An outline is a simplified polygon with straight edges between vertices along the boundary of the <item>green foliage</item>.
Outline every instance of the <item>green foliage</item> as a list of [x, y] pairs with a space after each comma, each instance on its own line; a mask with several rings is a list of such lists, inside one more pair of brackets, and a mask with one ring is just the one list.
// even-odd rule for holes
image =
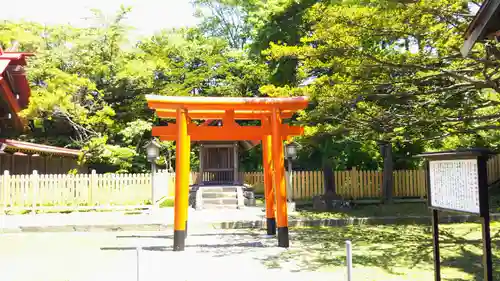
[[167, 199], [161, 203], [160, 206], [161, 208], [170, 207], [174, 207], [174, 206], [175, 203], [173, 199]]
[[[301, 0], [297, 1], [283, 0], [278, 0], [261, 3], [261, 13], [254, 13], [251, 19], [255, 26], [254, 36], [254, 40], [250, 47], [251, 55], [262, 58], [266, 56], [268, 48], [276, 44], [282, 44], [286, 46], [295, 46], [299, 44], [302, 37], [309, 31], [308, 24], [304, 19], [305, 12], [317, 1], [313, 0]], [[296, 87], [299, 82], [300, 76], [298, 69], [299, 62], [297, 58], [293, 56], [279, 56], [269, 57], [268, 55], [267, 60], [271, 75], [270, 80], [272, 84], [280, 86], [292, 85]]]
[[132, 167], [133, 161], [137, 155], [135, 151], [127, 147], [123, 147], [115, 145], [111, 145], [107, 144], [107, 137], [97, 137], [89, 140], [89, 142], [82, 148], [83, 154], [82, 159], [82, 163], [89, 164], [109, 164], [118, 168], [117, 172], [125, 172], [129, 171]]
[[199, 29], [205, 34], [211, 37], [216, 37], [225, 39], [231, 48], [240, 49], [244, 48], [247, 42], [250, 38], [251, 26], [247, 20], [249, 13], [255, 5], [254, 1], [234, 0], [219, 0], [215, 1], [211, 0], [195, 0], [193, 3], [196, 9], [196, 16], [202, 20]]
[[141, 52], [137, 58], [144, 61], [150, 61], [154, 72], [153, 88], [158, 94], [173, 95], [229, 96], [250, 96], [259, 95], [259, 87], [266, 82], [267, 75], [265, 65], [251, 61], [242, 51], [230, 49], [225, 41], [217, 38], [206, 38], [197, 30], [187, 29], [163, 31], [150, 39], [142, 41], [139, 45]]
[[[20, 138], [83, 149], [82, 162], [91, 165], [111, 166], [120, 171], [142, 171], [149, 169], [143, 146], [149, 139], [151, 128], [155, 120], [151, 111], [146, 108], [144, 96], [148, 94], [222, 96], [259, 96], [259, 87], [266, 83], [267, 75], [266, 65], [250, 60], [242, 50], [233, 50], [222, 38], [208, 38], [198, 29], [165, 30], [132, 46], [128, 45], [127, 36], [128, 27], [122, 23], [130, 9], [122, 7], [113, 18], [108, 19], [99, 11], [95, 10], [91, 28], [75, 28], [68, 26], [45, 26], [35, 23], [22, 23], [6, 22], [0, 25], [1, 30], [0, 41], [4, 47], [9, 47], [16, 39], [22, 51], [32, 51], [37, 54], [29, 63], [29, 79], [32, 84], [32, 95], [29, 106], [21, 114], [33, 122], [33, 130]], [[162, 156], [173, 146], [170, 142], [162, 147]], [[159, 157], [158, 165], [165, 165], [167, 157]], [[193, 169], [197, 164], [197, 157], [193, 151], [192, 160]]]
[[265, 193], [265, 189], [264, 184], [259, 182], [259, 183], [254, 184], [252, 187], [254, 194], [263, 195]]
[[145, 133], [151, 131], [152, 127], [151, 123], [143, 120], [138, 120], [130, 122], [129, 122], [125, 128], [118, 133], [122, 136], [122, 142], [127, 145], [129, 146], [133, 146], [135, 144], [141, 144], [141, 140], [142, 140]]
[[[128, 42], [129, 27], [123, 23], [131, 8], [121, 7], [110, 19], [95, 9], [90, 28], [78, 28], [67, 25], [49, 26], [28, 22], [0, 22], [0, 44], [5, 48], [17, 45], [19, 50], [33, 52], [37, 55], [29, 61], [29, 79], [32, 86], [30, 106], [21, 113], [31, 121], [32, 130], [19, 138], [83, 149], [82, 162], [109, 170], [140, 172], [149, 169], [143, 146], [150, 138], [151, 127], [161, 123], [147, 107], [144, 96], [148, 94], [208, 96], [286, 96], [309, 95], [312, 101], [311, 107], [299, 113], [292, 122], [306, 125], [306, 134], [297, 140], [304, 146], [295, 165], [300, 169], [318, 169], [329, 163], [335, 169], [347, 169], [354, 166], [364, 169], [376, 169], [381, 167], [379, 142], [391, 142], [394, 148], [393, 157], [395, 169], [413, 168], [420, 164], [411, 157], [425, 150], [453, 149], [458, 147], [487, 146], [499, 150], [500, 98], [498, 58], [500, 43], [477, 44], [469, 58], [463, 58], [459, 53], [463, 33], [470, 21], [469, 2], [460, 0], [402, 1], [383, 0], [379, 1], [349, 0], [338, 1], [284, 0], [262, 1], [222, 0], [194, 0], [201, 22], [198, 27], [164, 30], [135, 42]], [[242, 170], [261, 170], [261, 151], [257, 148], [242, 155]], [[175, 148], [172, 142], [164, 142], [157, 163], [162, 169], [167, 164], [167, 152]], [[191, 156], [192, 169], [197, 170], [198, 161], [195, 144]], [[313, 82], [299, 86], [304, 80]]]
[[[401, 143], [409, 154], [399, 157], [407, 157], [422, 150], [426, 141], [437, 140], [426, 144], [430, 148], [442, 149], [478, 145], [497, 147], [498, 139], [494, 130], [498, 129], [498, 90], [496, 86], [499, 77], [494, 54], [498, 46], [494, 44], [489, 44], [490, 52], [485, 54], [483, 46], [478, 45], [470, 58], [463, 58], [458, 51], [463, 41], [462, 35], [469, 22], [468, 2], [455, 0], [404, 2], [388, 1], [340, 1], [336, 3], [315, 3], [305, 14], [306, 24], [310, 28], [309, 32], [301, 37], [299, 44], [270, 43], [270, 49], [265, 52], [270, 60], [285, 58], [298, 60], [300, 67], [298, 74], [303, 77], [317, 77], [311, 85], [303, 88], [312, 98], [316, 105], [314, 109], [301, 116], [301, 120], [311, 125], [310, 131], [312, 135], [340, 136], [355, 140], [389, 141], [396, 144]], [[414, 165], [408, 162], [402, 166]]]

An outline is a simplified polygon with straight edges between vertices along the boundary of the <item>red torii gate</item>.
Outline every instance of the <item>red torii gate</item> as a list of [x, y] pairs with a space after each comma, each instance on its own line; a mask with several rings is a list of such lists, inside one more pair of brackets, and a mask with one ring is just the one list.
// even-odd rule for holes
[[[285, 181], [284, 154], [283, 141], [290, 137], [303, 134], [303, 127], [282, 124], [282, 120], [289, 118], [297, 111], [306, 108], [308, 104], [308, 97], [272, 98], [244, 98], [222, 97], [190, 97], [146, 95], [148, 106], [156, 111], [158, 117], [176, 119], [176, 123], [165, 126], [157, 126], [152, 129], [152, 136], [159, 136], [161, 140], [176, 141], [176, 176], [174, 214], [174, 251], [183, 251], [185, 246], [185, 240], [187, 233], [187, 223], [189, 188], [190, 156], [190, 141], [247, 140], [262, 141], [266, 211], [267, 233], [271, 235], [276, 235], [276, 223], [278, 231], [278, 247], [289, 247], [287, 200]], [[193, 119], [220, 119], [224, 122], [222, 127], [199, 126], [192, 122]], [[261, 120], [261, 126], [240, 126], [234, 120]], [[274, 203], [276, 200], [276, 217]], [[276, 186], [273, 190], [273, 181]]]

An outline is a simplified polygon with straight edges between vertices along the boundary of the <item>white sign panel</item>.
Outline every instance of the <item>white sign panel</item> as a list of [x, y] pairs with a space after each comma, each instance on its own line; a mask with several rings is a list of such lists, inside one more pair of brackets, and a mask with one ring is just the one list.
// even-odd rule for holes
[[465, 212], [476, 213], [480, 213], [479, 200], [479, 190], [477, 159], [461, 159], [459, 160], [449, 160], [429, 161], [430, 183], [430, 205], [433, 207]]

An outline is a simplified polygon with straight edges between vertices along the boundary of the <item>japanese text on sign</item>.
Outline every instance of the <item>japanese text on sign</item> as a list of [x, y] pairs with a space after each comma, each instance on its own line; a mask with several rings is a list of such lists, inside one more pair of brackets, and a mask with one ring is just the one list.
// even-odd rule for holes
[[480, 213], [479, 200], [478, 165], [476, 159], [461, 159], [459, 160], [442, 160], [429, 162], [430, 184], [430, 206], [445, 209], [473, 213]]

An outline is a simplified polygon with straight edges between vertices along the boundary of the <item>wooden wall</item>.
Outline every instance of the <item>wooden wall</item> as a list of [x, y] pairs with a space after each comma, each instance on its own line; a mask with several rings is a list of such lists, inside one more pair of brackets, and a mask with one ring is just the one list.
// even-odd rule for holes
[[22, 154], [16, 153], [12, 154], [3, 152], [0, 152], [0, 172], [3, 174], [5, 170], [8, 170], [11, 175], [22, 174], [31, 174], [33, 170], [37, 170], [39, 174], [67, 174], [71, 169], [76, 169], [80, 172], [88, 172], [82, 167], [78, 166], [77, 159], [70, 157], [35, 155]]

